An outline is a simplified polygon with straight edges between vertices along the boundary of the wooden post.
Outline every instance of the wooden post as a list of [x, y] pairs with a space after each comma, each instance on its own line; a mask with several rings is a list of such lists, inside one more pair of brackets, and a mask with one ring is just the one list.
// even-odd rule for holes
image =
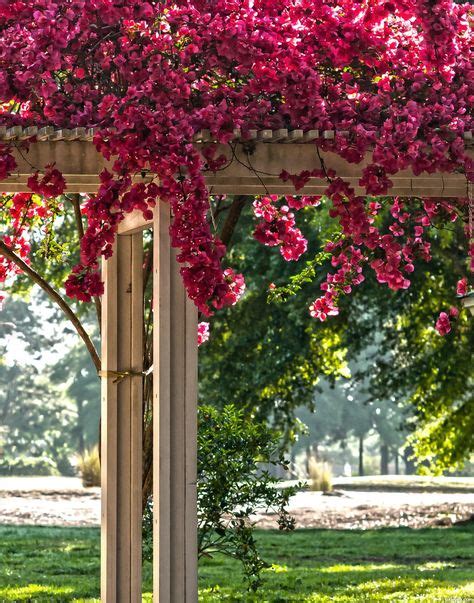
[[197, 510], [196, 487], [197, 443], [197, 312], [195, 306], [187, 298], [169, 236], [170, 213], [168, 205], [160, 204], [155, 211], [154, 232], [154, 427], [154, 603], [195, 603], [198, 599], [197, 570]]
[[119, 378], [112, 373], [119, 371], [130, 371], [139, 374], [143, 369], [143, 250], [142, 233], [118, 237], [114, 256], [103, 263], [103, 277], [105, 281], [105, 292], [103, 300], [102, 333], [102, 401], [101, 426], [101, 478], [102, 482], [101, 541], [101, 600], [105, 603], [138, 603], [141, 599], [141, 532], [142, 510], [141, 498], [142, 462], [142, 377], [138, 375]]

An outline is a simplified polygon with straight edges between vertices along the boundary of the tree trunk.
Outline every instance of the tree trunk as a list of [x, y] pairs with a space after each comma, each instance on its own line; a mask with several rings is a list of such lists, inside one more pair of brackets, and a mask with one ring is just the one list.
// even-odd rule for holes
[[364, 436], [360, 436], [359, 439], [359, 476], [364, 476]]
[[410, 446], [405, 446], [403, 454], [405, 466], [405, 474], [408, 475], [414, 475], [416, 471], [416, 467], [415, 463], [410, 457], [412, 456], [413, 452], [413, 448]]
[[77, 430], [78, 448], [79, 454], [83, 455], [85, 451], [84, 425], [84, 404], [83, 400], [77, 400]]
[[296, 455], [294, 451], [294, 449], [291, 450], [290, 458], [289, 467], [288, 465], [287, 477], [286, 479], [290, 480], [297, 476], [296, 471]]
[[[149, 377], [145, 379], [144, 387], [143, 404], [143, 465], [142, 488], [142, 508], [145, 509], [148, 499], [152, 496], [153, 488], [153, 429], [152, 412], [153, 390], [153, 379]], [[150, 359], [145, 356], [145, 362], [150, 365]]]
[[309, 468], [311, 455], [312, 453], [311, 446], [308, 445], [306, 448], [306, 474], [309, 479]]
[[398, 449], [395, 449], [394, 451], [395, 469], [395, 474], [398, 475], [400, 474], [399, 454], [399, 453]]
[[387, 444], [382, 443], [380, 449], [380, 474], [383, 475], [388, 475], [389, 471], [389, 448]]
[[153, 432], [152, 423], [147, 423], [143, 433], [143, 461], [142, 496], [142, 508], [145, 509], [148, 499], [151, 497], [153, 489]]

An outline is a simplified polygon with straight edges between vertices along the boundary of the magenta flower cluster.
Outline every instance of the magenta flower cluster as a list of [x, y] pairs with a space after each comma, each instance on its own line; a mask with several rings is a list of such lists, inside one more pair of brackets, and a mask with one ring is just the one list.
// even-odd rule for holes
[[[211, 227], [205, 169], [218, 169], [222, 162], [211, 143], [202, 155], [193, 143], [197, 131], [209, 129], [215, 143], [228, 143], [234, 129], [295, 128], [336, 132], [334, 137], [315, 139], [314, 145], [354, 163], [366, 162], [360, 184], [369, 196], [360, 196], [334, 173], [319, 169], [299, 174], [281, 173], [281, 179], [292, 181], [298, 192], [312, 176], [325, 177], [329, 183], [323, 198], [290, 197], [282, 203], [269, 195], [255, 200], [256, 238], [265, 245], [278, 246], [285, 260], [296, 260], [306, 251], [307, 241], [295, 222], [295, 213], [307, 206], [328, 202], [331, 216], [340, 223], [342, 237], [329, 246], [334, 270], [323, 283], [323, 295], [311, 305], [311, 314], [321, 320], [338, 313], [338, 298], [362, 282], [364, 266], [371, 266], [379, 282], [397, 290], [408, 287], [416, 256], [429, 259], [430, 249], [425, 232], [434, 220], [451, 221], [467, 214], [467, 200], [393, 199], [389, 234], [380, 232], [378, 196], [390, 194], [391, 176], [407, 168], [415, 173], [460, 172], [473, 181], [473, 162], [466, 153], [464, 135], [473, 129], [474, 72], [472, 57], [472, 6], [447, 0], [321, 0], [147, 0], [38, 0], [0, 2], [0, 126], [97, 127], [94, 144], [112, 166], [101, 174], [98, 193], [90, 196], [84, 208], [88, 226], [81, 247], [81, 263], [73, 269], [66, 285], [68, 295], [85, 300], [102, 293], [98, 259], [111, 255], [118, 225], [127, 213], [139, 209], [148, 218], [157, 202], [170, 204], [173, 217], [170, 232], [188, 294], [204, 315], [236, 302], [244, 291], [243, 277], [224, 265], [225, 248]], [[26, 258], [28, 254], [28, 226], [50, 199], [68, 188], [55, 166], [37, 166], [44, 171], [32, 174], [28, 186], [47, 200], [26, 209], [26, 218], [8, 228], [9, 244]], [[10, 147], [7, 142], [0, 147], [0, 180], [16, 170]], [[0, 282], [4, 281], [13, 268], [4, 260], [0, 265]], [[11, 204], [13, 213], [23, 206], [24, 198], [15, 196]], [[154, 175], [153, 180], [136, 183], [135, 175]], [[444, 316], [439, 331], [448, 330]], [[33, 140], [23, 142], [25, 153]]]

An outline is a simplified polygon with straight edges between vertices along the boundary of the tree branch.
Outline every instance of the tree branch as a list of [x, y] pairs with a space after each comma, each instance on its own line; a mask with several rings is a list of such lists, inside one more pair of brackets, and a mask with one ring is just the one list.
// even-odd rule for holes
[[[247, 202], [251, 202], [255, 197], [243, 195], [239, 195], [234, 197], [229, 209], [219, 237], [226, 247], [228, 252], [231, 246], [230, 243], [234, 232], [244, 207]], [[199, 320], [201, 320], [202, 315], [200, 312], [198, 315]]]
[[88, 334], [85, 330], [80, 320], [60, 294], [43, 279], [33, 268], [29, 266], [8, 246], [4, 242], [0, 240], [0, 253], [12, 262], [34, 282], [42, 288], [54, 303], [58, 305], [63, 312], [74, 327], [78, 334], [85, 344], [95, 366], [98, 372], [101, 367], [101, 362], [97, 351], [93, 343]]
[[228, 247], [244, 207], [246, 203], [252, 201], [253, 196], [239, 195], [234, 197], [222, 229], [220, 236], [221, 241]]
[[[81, 207], [80, 202], [80, 194], [72, 194], [70, 195], [65, 195], [68, 200], [70, 201], [73, 206], [74, 210], [76, 224], [79, 238], [79, 243], [84, 236], [84, 227], [82, 219]], [[101, 301], [99, 297], [95, 296], [93, 299], [94, 301], [98, 323], [99, 333], [101, 333]]]
[[71, 203], [73, 205], [76, 223], [80, 240], [84, 237], [84, 228], [82, 220], [82, 215], [80, 205], [80, 194], [72, 194], [70, 195], [65, 195], [66, 197]]

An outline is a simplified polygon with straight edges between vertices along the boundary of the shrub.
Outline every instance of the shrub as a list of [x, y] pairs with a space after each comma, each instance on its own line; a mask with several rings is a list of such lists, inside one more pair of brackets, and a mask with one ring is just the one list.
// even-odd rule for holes
[[330, 465], [326, 462], [318, 462], [315, 457], [311, 457], [309, 460], [308, 466], [311, 490], [316, 491], [328, 492], [332, 490], [332, 471]]
[[92, 487], [101, 485], [100, 466], [100, 459], [98, 445], [93, 448], [86, 451], [78, 457], [78, 469], [82, 479], [83, 487]]
[[[269, 565], [260, 557], [254, 536], [254, 526], [250, 518], [257, 510], [275, 511], [281, 530], [290, 530], [294, 528], [294, 520], [286, 510], [289, 497], [296, 492], [297, 487], [280, 489], [276, 487], [278, 480], [270, 475], [269, 471], [261, 468], [270, 465], [287, 467], [279, 448], [280, 438], [278, 433], [265, 425], [248, 420], [232, 404], [220, 411], [208, 406], [199, 408], [198, 457], [198, 543], [199, 557], [210, 557], [219, 552], [241, 561], [249, 588], [255, 590], [262, 584], [261, 571]], [[149, 500], [144, 516], [144, 558], [150, 558], [152, 554], [152, 504]]]
[[14, 458], [7, 456], [1, 459], [0, 466], [0, 475], [5, 476], [45, 476], [58, 475], [59, 473], [55, 462], [47, 456], [43, 455], [38, 457], [28, 456], [21, 456]]

